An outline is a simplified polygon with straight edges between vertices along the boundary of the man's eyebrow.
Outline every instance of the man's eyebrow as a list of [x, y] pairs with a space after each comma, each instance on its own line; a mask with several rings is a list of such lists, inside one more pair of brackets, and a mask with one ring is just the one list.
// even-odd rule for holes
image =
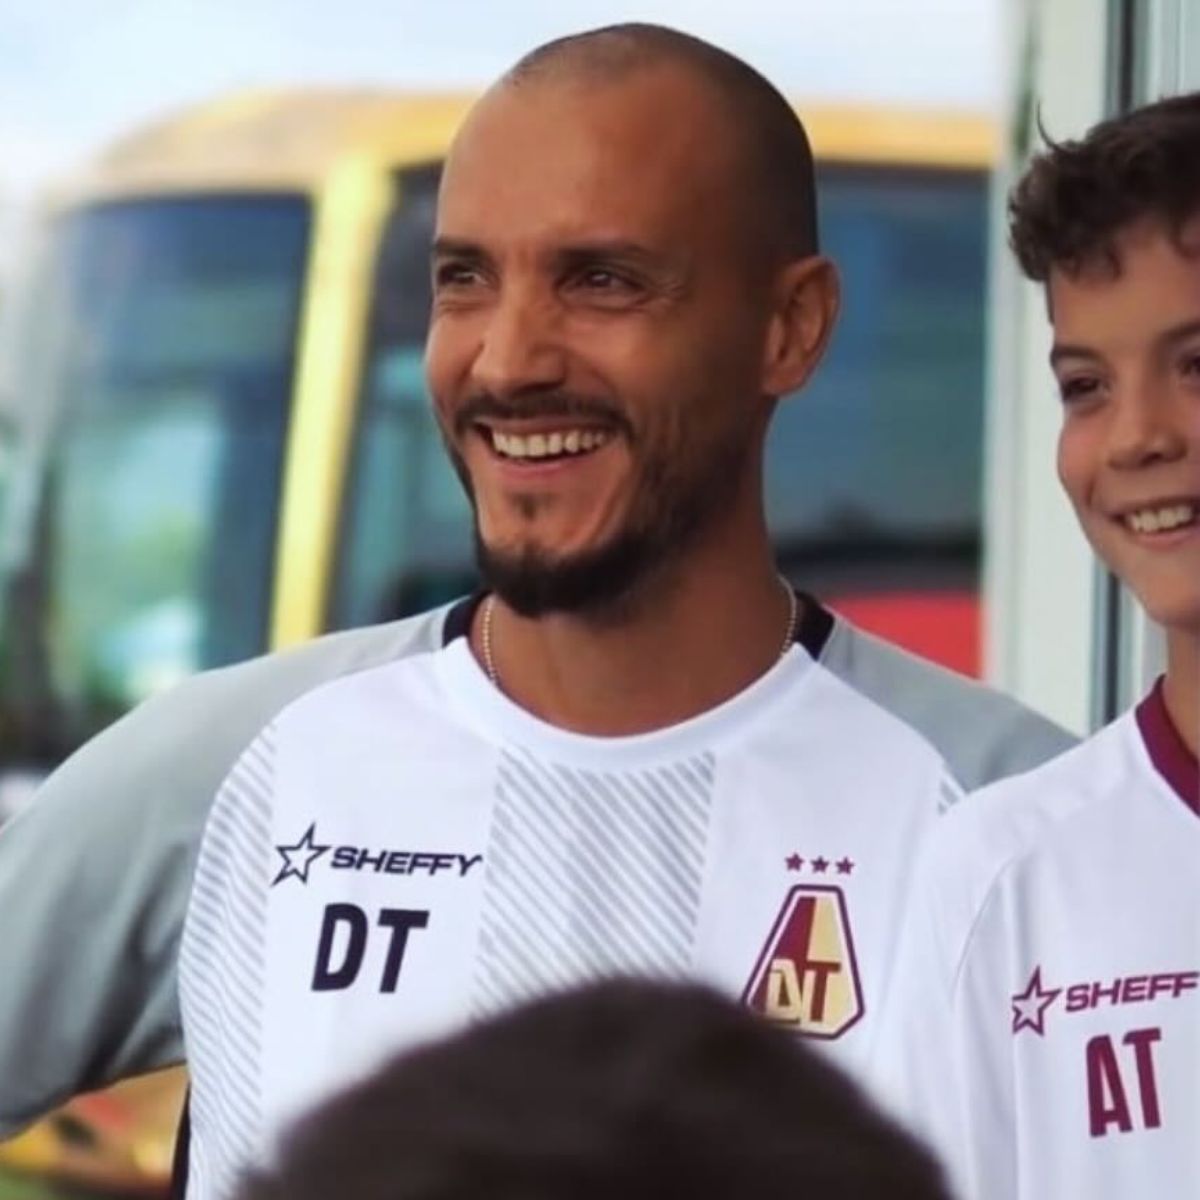
[[566, 244], [556, 250], [556, 256], [578, 260], [616, 258], [653, 263], [663, 262], [663, 256], [632, 240], [619, 238], [592, 238], [583, 241]]
[[474, 259], [482, 259], [487, 257], [486, 253], [482, 247], [477, 243], [464, 239], [445, 237], [438, 237], [432, 242], [431, 251], [431, 257], [454, 257]]
[[[630, 239], [615, 237], [611, 238], [589, 238], [576, 242], [568, 242], [548, 250], [546, 260], [558, 270], [608, 262], [629, 263], [657, 275], [686, 276], [688, 264], [679, 262], [662, 253]], [[481, 243], [464, 238], [441, 236], [434, 240], [431, 247], [431, 260], [455, 259], [473, 263], [485, 263], [491, 261], [491, 256]]]

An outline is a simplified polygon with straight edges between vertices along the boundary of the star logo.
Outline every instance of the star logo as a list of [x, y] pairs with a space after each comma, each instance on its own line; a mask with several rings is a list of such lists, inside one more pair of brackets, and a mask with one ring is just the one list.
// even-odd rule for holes
[[794, 852], [785, 859], [788, 871], [800, 871], [804, 862], [804, 858], [798, 854]]
[[275, 846], [276, 851], [283, 859], [283, 865], [271, 886], [274, 886], [290, 877], [296, 877], [304, 883], [308, 883], [308, 872], [313, 863], [330, 849], [330, 845], [315, 845], [315, 822], [310, 826], [298, 843], [291, 846]]
[[853, 871], [855, 864], [850, 858], [844, 857], [835, 864], [838, 875], [850, 875]]
[[1035, 968], [1024, 992], [1012, 996], [1011, 1001], [1013, 1016], [1012, 1032], [1015, 1034], [1025, 1027], [1031, 1029], [1040, 1036], [1044, 1036], [1044, 1020], [1046, 1011], [1063, 989], [1042, 989], [1040, 965]]
[[828, 870], [829, 862], [823, 856], [819, 856], [811, 861], [811, 866], [814, 873], [823, 874]]

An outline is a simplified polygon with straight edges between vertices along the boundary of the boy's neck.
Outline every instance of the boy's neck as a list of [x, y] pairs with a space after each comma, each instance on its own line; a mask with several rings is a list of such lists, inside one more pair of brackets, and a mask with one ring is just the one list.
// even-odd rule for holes
[[1164, 685], [1164, 699], [1168, 714], [1177, 731], [1193, 755], [1197, 755], [1200, 747], [1200, 633], [1175, 630], [1167, 633], [1167, 669]]

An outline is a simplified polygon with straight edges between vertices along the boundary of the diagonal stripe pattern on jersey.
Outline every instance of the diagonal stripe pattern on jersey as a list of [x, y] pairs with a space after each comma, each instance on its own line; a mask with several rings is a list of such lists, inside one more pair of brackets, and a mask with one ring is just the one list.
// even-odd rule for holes
[[193, 1092], [191, 1121], [209, 1136], [195, 1139], [189, 1173], [195, 1194], [230, 1195], [239, 1172], [261, 1139], [262, 1109], [261, 1081], [257, 1069], [262, 1050], [262, 1016], [265, 963], [272, 790], [274, 785], [275, 733], [269, 726], [237, 764], [211, 814], [195, 875], [190, 923], [181, 947], [181, 969], [196, 981], [182, 996], [185, 1020], [196, 1051], [192, 1060], [193, 1075], [204, 1084]]
[[705, 851], [713, 792], [714, 758], [708, 753], [670, 766], [614, 774], [541, 763], [527, 752], [510, 750], [501, 755], [478, 943], [475, 1003], [477, 1016], [586, 979], [618, 974], [685, 976], [692, 961]]

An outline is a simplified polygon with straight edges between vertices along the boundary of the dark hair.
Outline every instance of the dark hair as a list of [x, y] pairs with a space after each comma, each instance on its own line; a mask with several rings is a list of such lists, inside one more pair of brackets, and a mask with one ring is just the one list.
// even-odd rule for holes
[[1188, 221], [1200, 211], [1200, 92], [1172, 97], [1097, 124], [1082, 140], [1056, 143], [1043, 133], [1048, 148], [1036, 156], [1008, 200], [1010, 243], [1027, 277], [1045, 283], [1054, 267], [1071, 274], [1094, 261], [1106, 262], [1115, 273], [1121, 269], [1114, 243], [1118, 234], [1130, 224], [1147, 217], [1161, 221], [1176, 242]]
[[750, 173], [740, 190], [759, 210], [754, 225], [770, 235], [772, 251], [790, 258], [803, 258], [817, 253], [818, 237], [813, 158], [805, 129], [788, 101], [765, 77], [741, 59], [701, 39], [667, 27], [644, 23], [628, 23], [609, 26], [553, 40], [526, 54], [504, 77], [505, 82], [516, 85], [538, 78], [561, 74], [612, 82], [645, 68], [671, 63], [689, 69], [716, 92], [740, 138]]
[[851, 1082], [797, 1039], [701, 987], [611, 981], [540, 1001], [399, 1058], [301, 1121], [284, 1138], [277, 1166], [246, 1178], [238, 1200], [552, 1200], [746, 1200], [753, 1197], [836, 1197], [840, 1200], [948, 1200], [938, 1168], [928, 1154], [873, 1109]]

